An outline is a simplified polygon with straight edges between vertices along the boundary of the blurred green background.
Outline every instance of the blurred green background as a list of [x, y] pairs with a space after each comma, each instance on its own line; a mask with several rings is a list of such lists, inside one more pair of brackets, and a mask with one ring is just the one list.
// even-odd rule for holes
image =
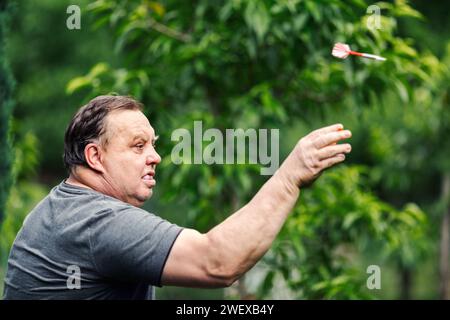
[[[260, 175], [258, 165], [173, 165], [170, 160], [170, 153], [175, 143], [170, 140], [172, 130], [182, 127], [192, 130], [194, 120], [202, 120], [204, 128], [276, 128], [280, 130], [280, 159], [284, 159], [299, 138], [316, 128], [340, 121], [353, 132], [353, 151], [344, 164], [327, 172], [310, 188], [302, 191], [299, 201], [270, 251], [250, 272], [233, 286], [224, 290], [206, 290], [165, 287], [157, 291], [158, 299], [253, 299], [450, 299], [449, 243], [450, 217], [450, 114], [449, 110], [450, 22], [450, 3], [442, 1], [403, 1], [374, 2], [362, 0], [213, 0], [180, 1], [118, 0], [80, 1], [50, 0], [11, 0], [0, 4], [0, 289], [1, 293], [9, 250], [26, 214], [66, 175], [62, 162], [63, 137], [66, 126], [77, 109], [94, 96], [111, 92], [132, 95], [146, 103], [146, 113], [160, 138], [158, 148], [163, 160], [158, 170], [158, 189], [145, 208], [173, 222], [205, 232], [249, 201], [267, 178]], [[384, 63], [354, 58], [339, 61], [329, 54], [335, 42], [349, 43], [354, 50], [378, 54], [388, 58]], [[66, 7], [74, 4], [81, 8], [81, 30], [68, 30]], [[369, 265], [378, 265], [381, 271], [381, 289], [369, 290], [366, 285]], [[379, 28], [372, 28], [375, 17], [368, 7], [376, 4], [380, 10]]]

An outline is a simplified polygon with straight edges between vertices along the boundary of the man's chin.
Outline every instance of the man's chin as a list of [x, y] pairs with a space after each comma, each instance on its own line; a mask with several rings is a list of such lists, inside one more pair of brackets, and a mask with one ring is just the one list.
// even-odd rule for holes
[[153, 190], [151, 189], [147, 189], [144, 193], [137, 195], [134, 200], [135, 200], [136, 203], [132, 205], [134, 205], [139, 207], [141, 206], [150, 198], [151, 198], [153, 194]]

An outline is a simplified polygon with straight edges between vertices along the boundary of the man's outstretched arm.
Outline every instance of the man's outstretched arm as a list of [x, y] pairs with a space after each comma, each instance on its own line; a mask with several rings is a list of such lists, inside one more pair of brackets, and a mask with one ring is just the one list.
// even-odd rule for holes
[[345, 160], [345, 154], [351, 151], [351, 145], [336, 143], [351, 136], [350, 131], [344, 130], [342, 124], [338, 124], [316, 130], [301, 139], [277, 171], [262, 187], [250, 202], [204, 235], [192, 229], [186, 229], [181, 232], [174, 244], [163, 271], [162, 284], [167, 285], [202, 287], [222, 287], [229, 286], [251, 268], [268, 250], [296, 202], [300, 192], [300, 188], [310, 184], [326, 169]]

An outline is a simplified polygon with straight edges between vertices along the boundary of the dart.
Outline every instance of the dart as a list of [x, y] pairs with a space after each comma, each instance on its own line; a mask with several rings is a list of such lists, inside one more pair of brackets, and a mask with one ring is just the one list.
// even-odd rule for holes
[[349, 55], [353, 55], [362, 57], [372, 59], [379, 61], [384, 61], [387, 59], [380, 56], [372, 54], [364, 53], [353, 51], [350, 49], [349, 45], [341, 43], [336, 43], [333, 48], [332, 53], [333, 56], [342, 59], [346, 59]]

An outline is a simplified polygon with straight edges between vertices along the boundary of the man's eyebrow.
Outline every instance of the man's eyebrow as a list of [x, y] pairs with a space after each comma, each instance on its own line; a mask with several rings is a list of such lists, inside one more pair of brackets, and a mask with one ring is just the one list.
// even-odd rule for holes
[[[133, 141], [135, 141], [139, 139], [141, 139], [145, 141], [148, 141], [149, 140], [149, 136], [146, 134], [137, 134], [133, 137]], [[159, 139], [159, 135], [157, 136], [156, 136], [152, 139], [152, 143], [154, 143]]]
[[148, 135], [144, 134], [136, 134], [135, 136], [134, 134], [133, 141], [139, 139], [148, 140]]

